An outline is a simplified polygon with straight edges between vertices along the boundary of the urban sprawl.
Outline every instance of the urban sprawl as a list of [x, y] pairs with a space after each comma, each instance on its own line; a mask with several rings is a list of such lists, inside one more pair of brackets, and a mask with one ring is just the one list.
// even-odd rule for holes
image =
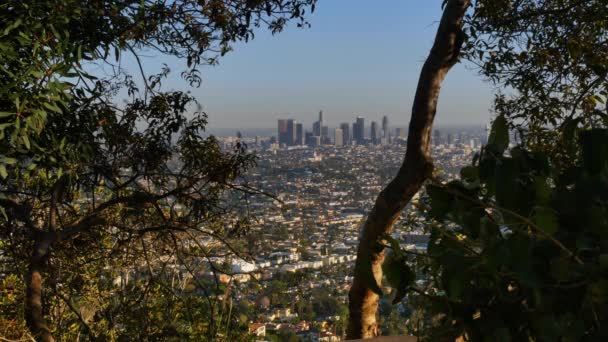
[[[302, 123], [292, 119], [278, 119], [276, 136], [230, 136], [218, 138], [226, 150], [240, 142], [257, 155], [257, 167], [246, 174], [243, 182], [275, 197], [264, 197], [248, 204], [253, 220], [251, 235], [252, 260], [234, 259], [230, 262], [231, 274], [223, 279], [240, 287], [235, 299], [253, 311], [249, 325], [249, 332], [256, 340], [289, 339], [311, 341], [342, 341], [346, 327], [348, 290], [352, 280], [351, 273], [356, 255], [359, 228], [379, 192], [394, 176], [402, 162], [406, 146], [406, 128], [390, 128], [387, 116], [382, 117], [381, 126], [374, 120], [366, 130], [365, 118], [360, 116], [352, 123], [343, 123], [330, 131], [321, 112], [309, 131], [305, 131]], [[460, 128], [446, 128], [433, 131], [432, 156], [444, 179], [456, 178], [460, 169], [471, 162], [473, 155], [487, 139], [487, 127]], [[425, 234], [416, 210], [409, 206], [402, 214], [402, 219], [392, 235], [406, 248], [424, 252], [428, 238]], [[405, 299], [399, 305], [380, 310], [383, 329], [392, 329], [404, 324], [390, 324], [407, 320], [411, 312]], [[392, 335], [404, 331], [391, 331]]]

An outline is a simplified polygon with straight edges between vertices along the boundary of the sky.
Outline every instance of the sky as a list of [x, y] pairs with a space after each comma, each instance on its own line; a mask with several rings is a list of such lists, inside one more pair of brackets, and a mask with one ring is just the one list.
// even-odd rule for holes
[[[182, 62], [162, 56], [143, 56], [143, 67], [152, 74], [164, 62], [174, 70], [174, 75], [164, 84], [165, 90], [190, 90], [208, 115], [210, 128], [231, 128], [235, 129], [276, 127], [276, 120], [280, 118], [292, 118], [304, 123], [307, 130], [317, 117], [318, 110], [323, 110], [325, 122], [334, 127], [343, 122], [353, 122], [356, 116], [364, 116], [368, 120], [380, 121], [383, 115], [387, 115], [391, 126], [405, 126], [409, 121], [412, 102], [420, 70], [432, 44], [441, 13], [441, 0], [319, 0], [315, 12], [309, 15], [310, 28], [296, 28], [294, 24], [275, 36], [264, 30], [257, 31], [254, 41], [235, 45], [234, 51], [223, 57], [219, 65], [202, 67], [203, 84], [198, 88], [192, 88], [179, 78]], [[470, 66], [458, 63], [448, 75], [441, 92], [436, 121], [437, 125], [457, 125], [486, 124], [490, 118], [489, 110], [493, 96], [493, 88]], [[130, 69], [134, 68], [133, 61], [124, 63]]]

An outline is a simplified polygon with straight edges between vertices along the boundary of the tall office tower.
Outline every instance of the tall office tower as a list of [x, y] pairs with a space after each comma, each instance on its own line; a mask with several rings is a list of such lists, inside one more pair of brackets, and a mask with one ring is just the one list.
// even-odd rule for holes
[[338, 146], [344, 146], [343, 133], [342, 129], [338, 128], [336, 128], [335, 131], [335, 145]]
[[357, 139], [357, 131], [358, 133], [357, 123], [355, 122], [353, 123], [352, 124], [352, 131], [351, 129], [352, 135], [351, 144], [356, 144], [358, 140]]
[[356, 118], [356, 138], [355, 138], [358, 145], [363, 145], [365, 142], [364, 118], [360, 116]]
[[390, 136], [388, 125], [388, 119], [386, 115], [382, 117], [382, 137], [383, 137], [388, 140]]
[[288, 119], [287, 122], [287, 134], [286, 143], [289, 147], [295, 145], [296, 131], [296, 122], [292, 119]]
[[311, 146], [311, 147], [314, 146], [314, 134], [311, 132], [307, 132], [309, 131], [305, 132], [305, 141], [306, 145]]
[[376, 121], [372, 121], [370, 127], [370, 136], [371, 144], [377, 144], [379, 140], [378, 129], [378, 125]]
[[278, 136], [277, 134], [279, 144], [287, 144], [287, 139], [288, 133], [287, 135], [288, 129], [287, 125], [288, 127], [287, 121], [289, 120], [283, 119], [279, 119], [278, 122]]
[[295, 130], [296, 128], [295, 141], [295, 145], [304, 145], [304, 141], [303, 124], [298, 122], [296, 124]]
[[434, 145], [440, 145], [442, 143], [441, 138], [441, 134], [439, 130], [434, 130], [434, 132], [433, 141]]
[[328, 126], [322, 126], [322, 129], [321, 136], [326, 137], [324, 136], [329, 136], [329, 130]]
[[313, 123], [313, 132], [314, 136], [323, 136], [323, 131], [322, 133], [323, 127], [323, 111], [320, 111], [319, 114], [319, 120]]
[[447, 143], [448, 145], [452, 145], [454, 142], [454, 138], [452, 134], [450, 133], [448, 133], [447, 138]]
[[313, 136], [320, 136], [321, 132], [321, 127], [319, 121], [315, 121], [313, 124], [312, 128], [312, 132]]
[[344, 145], [350, 145], [350, 139], [351, 141], [350, 133], [350, 129], [349, 131], [350, 125], [347, 123], [343, 123], [341, 124], [340, 125], [340, 129], [342, 130], [343, 136], [343, 141]]

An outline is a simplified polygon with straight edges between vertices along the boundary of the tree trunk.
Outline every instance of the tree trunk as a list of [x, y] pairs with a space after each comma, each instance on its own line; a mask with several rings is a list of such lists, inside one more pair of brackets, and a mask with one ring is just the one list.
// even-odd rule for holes
[[45, 268], [46, 261], [50, 246], [53, 240], [53, 234], [45, 233], [35, 244], [30, 261], [27, 275], [26, 276], [26, 302], [25, 309], [26, 321], [28, 328], [33, 335], [38, 340], [46, 342], [53, 342], [54, 340], [50, 330], [45, 321], [42, 302], [42, 274]]
[[395, 178], [383, 189], [377, 198], [375, 204], [362, 228], [354, 272], [354, 278], [349, 294], [349, 321], [347, 339], [368, 338], [379, 336], [379, 331], [376, 318], [379, 296], [376, 292], [382, 280], [382, 271], [381, 266], [384, 259], [384, 249], [380, 243], [386, 234], [390, 234], [393, 224], [409, 201], [419, 190], [432, 173], [433, 165], [430, 153], [431, 133], [441, 86], [449, 70], [458, 60], [464, 37], [462, 30], [463, 18], [466, 10], [470, 4], [470, 0], [448, 0], [439, 25], [433, 46], [422, 68], [414, 101], [408, 135], [407, 148], [403, 164]]

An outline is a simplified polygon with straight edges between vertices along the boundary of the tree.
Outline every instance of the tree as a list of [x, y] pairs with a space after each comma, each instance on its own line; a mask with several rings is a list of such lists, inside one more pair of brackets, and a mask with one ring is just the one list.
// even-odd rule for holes
[[[397, 216], [411, 198], [431, 175], [432, 165], [428, 152], [431, 126], [442, 77], [452, 64], [436, 62], [435, 56], [456, 57], [461, 56], [478, 65], [482, 75], [504, 89], [496, 97], [494, 108], [504, 125], [516, 131], [526, 148], [535, 153], [543, 153], [557, 170], [565, 170], [576, 165], [583, 157], [575, 142], [577, 128], [606, 128], [607, 74], [606, 14], [605, 1], [550, 0], [490, 1], [473, 1], [469, 11], [460, 5], [470, 5], [462, 1], [444, 1], [446, 5], [433, 49], [423, 68], [416, 95], [408, 138], [408, 147], [404, 162], [396, 177], [380, 194], [373, 209], [364, 225], [355, 268], [355, 278], [350, 294], [350, 337], [366, 337], [375, 335], [377, 302], [381, 292], [378, 284], [383, 279], [381, 266], [384, 256], [384, 242]], [[454, 35], [462, 37], [457, 44], [437, 44]], [[460, 25], [444, 26], [447, 17]], [[434, 87], [429, 87], [427, 80], [435, 80]], [[456, 34], [445, 27], [457, 27]], [[420, 92], [431, 88], [435, 93]], [[420, 103], [429, 105], [421, 108]]]
[[427, 256], [419, 260], [429, 280], [428, 287], [414, 290], [427, 298], [424, 308], [433, 319], [429, 326], [425, 326], [422, 335], [431, 340], [451, 340], [463, 335], [472, 341], [489, 339], [499, 341], [524, 340], [554, 340], [593, 341], [607, 339], [606, 321], [608, 316], [608, 230], [607, 219], [608, 129], [580, 130], [580, 138], [575, 141], [582, 159], [566, 171], [551, 162], [547, 154], [528, 150], [519, 145], [505, 155], [508, 138], [506, 120], [500, 116], [496, 121], [489, 143], [474, 160], [473, 164], [462, 169], [461, 179], [445, 183], [433, 182], [426, 187], [430, 198], [428, 214], [431, 234]]
[[465, 30], [469, 38], [465, 46], [466, 59], [478, 65], [480, 74], [504, 90], [497, 95], [494, 107], [497, 114], [506, 117], [510, 128], [518, 132], [525, 145], [532, 149], [546, 152], [555, 162], [565, 166], [573, 165], [578, 158], [575, 154], [579, 149], [568, 146], [572, 139], [571, 133], [574, 126], [589, 128], [605, 127], [607, 123], [606, 98], [608, 94], [608, 46], [606, 39], [608, 8], [603, 0], [559, 0], [523, 0], [519, 1], [476, 1], [472, 13], [466, 19]]
[[[205, 294], [206, 288], [198, 279], [202, 268], [217, 273], [212, 257], [243, 253], [237, 242], [247, 222], [233, 211], [239, 196], [248, 196], [256, 192], [237, 183], [239, 175], [254, 163], [243, 146], [237, 144], [232, 153], [222, 151], [214, 138], [201, 138], [207, 119], [203, 112], [188, 114], [196, 100], [184, 92], [161, 92], [162, 81], [169, 68], [147, 77], [140, 65], [144, 89], [138, 90], [131, 75], [118, 72], [107, 79], [99, 79], [86, 72], [91, 63], [108, 63], [126, 53], [132, 53], [139, 62], [138, 52], [145, 49], [186, 59], [188, 68], [181, 75], [194, 86], [200, 83], [199, 65], [217, 64], [218, 57], [230, 51], [232, 43], [253, 38], [253, 28], [264, 25], [274, 33], [280, 31], [292, 19], [305, 26], [303, 17], [307, 9], [314, 8], [315, 0], [208, 1], [181, 0], [169, 2], [157, 0], [107, 1], [56, 0], [42, 1], [9, 1], [0, 4], [0, 228], [1, 257], [11, 264], [1, 271], [6, 275], [18, 275], [25, 287], [25, 321], [31, 334], [40, 340], [53, 341], [53, 331], [71, 340], [82, 331], [92, 339], [126, 334], [129, 327], [119, 320], [128, 316], [127, 309], [140, 307], [144, 310], [132, 316], [150, 318], [163, 308], [149, 306], [156, 289], [177, 300], [186, 286], [175, 288], [177, 282], [188, 283], [181, 272], [172, 271], [178, 264], [196, 284], [195, 289]], [[134, 290], [127, 302], [115, 303], [102, 300], [116, 288]], [[128, 89], [128, 103], [119, 107], [111, 101], [120, 88]], [[186, 306], [188, 330], [199, 325], [190, 307]], [[198, 330], [212, 332], [214, 310], [210, 310], [209, 320]], [[90, 307], [93, 312], [84, 316], [84, 307]], [[122, 278], [120, 287], [112, 282]], [[158, 319], [161, 328], [166, 321]], [[208, 260], [204, 267], [199, 260]]]
[[414, 100], [408, 136], [407, 149], [404, 161], [396, 176], [382, 191], [377, 198], [373, 208], [363, 225], [354, 272], [354, 278], [349, 294], [349, 306], [350, 314], [347, 338], [366, 338], [378, 335], [377, 312], [378, 302], [381, 291], [379, 284], [382, 280], [382, 265], [384, 258], [384, 250], [382, 242], [384, 236], [390, 232], [395, 221], [409, 201], [419, 190], [432, 172], [433, 166], [430, 155], [430, 144], [433, 122], [436, 111], [438, 97], [442, 82], [453, 65], [458, 61], [462, 44], [465, 38], [462, 29], [463, 19], [470, 2], [465, 0], [447, 0], [432, 49], [422, 69]]

